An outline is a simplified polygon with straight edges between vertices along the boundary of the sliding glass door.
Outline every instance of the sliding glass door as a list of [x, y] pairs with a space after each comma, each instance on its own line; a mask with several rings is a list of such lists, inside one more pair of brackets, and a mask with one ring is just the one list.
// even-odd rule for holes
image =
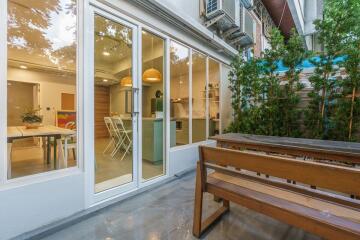
[[94, 18], [94, 113], [94, 135], [95, 169], [95, 192], [97, 193], [114, 188], [136, 182], [135, 172], [136, 168], [134, 163], [138, 160], [134, 150], [136, 146], [134, 139], [136, 131], [137, 116], [134, 112], [134, 94], [133, 58], [136, 38], [134, 36], [135, 28], [103, 16], [95, 15]]
[[[142, 35], [142, 106], [142, 159], [141, 163], [142, 167], [142, 182], [161, 176], [165, 174], [165, 141], [165, 123], [164, 98], [165, 94], [164, 67], [165, 44], [165, 40], [158, 36], [150, 32], [143, 30]], [[175, 131], [175, 122], [171, 126]]]

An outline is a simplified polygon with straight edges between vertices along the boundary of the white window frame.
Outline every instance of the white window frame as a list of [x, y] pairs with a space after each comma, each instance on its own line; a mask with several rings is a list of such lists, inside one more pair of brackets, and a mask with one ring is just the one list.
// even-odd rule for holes
[[[186, 149], [192, 146], [196, 146], [209, 141], [209, 131], [210, 123], [209, 125], [210, 115], [209, 108], [210, 104], [209, 95], [209, 86], [208, 88], [209, 80], [209, 71], [210, 73], [209, 64], [210, 59], [218, 64], [219, 64], [219, 110], [219, 134], [223, 133], [222, 132], [221, 125], [221, 104], [220, 104], [222, 88], [222, 66], [223, 62], [214, 58], [208, 54], [205, 53], [182, 42], [180, 42], [174, 39], [170, 39], [170, 41], [180, 45], [189, 49], [189, 107], [189, 111], [188, 115], [189, 125], [189, 143], [181, 146], [176, 146], [169, 148], [173, 151], [184, 149]], [[205, 112], [206, 116], [206, 140], [199, 142], [192, 143], [192, 138], [192, 87], [193, 83], [192, 74], [192, 52], [196, 52], [206, 57], [206, 93], [205, 91], [206, 97], [206, 108]], [[168, 125], [171, 123], [169, 121]], [[170, 67], [169, 70], [170, 72]]]
[[[20, 186], [29, 185], [35, 183], [48, 181], [54, 179], [71, 175], [76, 175], [82, 173], [83, 159], [83, 144], [82, 146], [83, 136], [82, 134], [83, 130], [82, 118], [83, 120], [83, 106], [82, 102], [83, 96], [83, 45], [83, 21], [84, 1], [77, 0], [77, 10], [76, 19], [77, 17], [76, 46], [76, 83], [77, 105], [77, 162], [76, 166], [62, 169], [53, 170], [41, 173], [29, 175], [11, 179], [8, 179], [7, 173], [8, 169], [7, 148], [7, 134], [4, 134], [0, 139], [0, 149], [2, 153], [0, 156], [0, 189], [5, 188], [12, 188]], [[0, 26], [6, 26], [0, 28], [0, 49], [3, 53], [1, 57], [5, 61], [0, 61], [0, 132], [7, 133], [7, 67], [8, 63], [7, 46], [7, 21], [8, 1], [6, 0], [0, 2]]]

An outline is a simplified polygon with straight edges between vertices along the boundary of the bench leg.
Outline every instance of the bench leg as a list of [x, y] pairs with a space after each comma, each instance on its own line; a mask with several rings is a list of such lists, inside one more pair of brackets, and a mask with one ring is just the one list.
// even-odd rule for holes
[[230, 204], [228, 200], [223, 199], [223, 206], [221, 207], [211, 215], [204, 221], [202, 221], [202, 214], [203, 194], [201, 180], [201, 175], [199, 164], [197, 167], [196, 181], [195, 194], [194, 214], [193, 231], [193, 235], [198, 238], [200, 237], [203, 232], [207, 229], [220, 218], [224, 214], [228, 212], [230, 208]]
[[196, 176], [195, 195], [194, 211], [193, 226], [193, 235], [197, 237], [200, 237], [201, 233], [202, 210], [203, 196], [201, 178], [201, 176], [200, 167], [198, 163], [196, 171]]

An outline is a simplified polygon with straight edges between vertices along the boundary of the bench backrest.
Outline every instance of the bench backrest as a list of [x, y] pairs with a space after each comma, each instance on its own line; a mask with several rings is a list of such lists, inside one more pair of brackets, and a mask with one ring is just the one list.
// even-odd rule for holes
[[313, 162], [291, 159], [291, 158], [239, 151], [235, 150], [220, 148], [201, 146], [199, 147], [200, 155], [200, 168], [203, 172], [206, 167], [212, 168], [212, 165], [231, 167], [261, 173], [280, 178], [287, 179], [335, 191], [353, 195], [360, 196], [360, 169], [356, 169]]
[[283, 145], [274, 143], [256, 142], [235, 141], [227, 140], [217, 140], [218, 146], [224, 145], [228, 147], [225, 148], [234, 149], [246, 150], [245, 149], [256, 151], [260, 151], [272, 153], [287, 154], [295, 156], [305, 157], [309, 157], [321, 160], [331, 160], [336, 161], [342, 163], [349, 163], [360, 164], [360, 153], [349, 152], [336, 150], [332, 149], [322, 149], [303, 146], [291, 145]]

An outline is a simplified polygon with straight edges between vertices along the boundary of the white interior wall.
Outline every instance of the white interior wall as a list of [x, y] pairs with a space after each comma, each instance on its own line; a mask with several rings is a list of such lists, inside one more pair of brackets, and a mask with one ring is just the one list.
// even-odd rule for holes
[[[181, 98], [181, 99], [185, 98], [189, 98], [189, 77], [188, 72], [184, 75], [177, 76], [175, 77], [171, 77], [170, 84], [170, 91], [171, 93], [170, 98], [172, 99], [176, 99]], [[189, 113], [189, 106], [187, 101], [179, 103], [175, 103], [173, 104], [174, 110], [174, 117], [179, 118], [183, 118], [188, 117]]]
[[61, 94], [64, 93], [76, 94], [76, 79], [75, 75], [71, 77], [62, 76], [49, 73], [26, 70], [15, 68], [8, 68], [8, 80], [36, 83], [40, 83], [40, 100], [41, 114], [43, 117], [43, 124], [48, 125], [54, 125], [56, 122], [56, 111], [61, 110]]
[[206, 105], [205, 94], [206, 76], [205, 69], [195, 72], [193, 72], [192, 77], [193, 77], [192, 88], [192, 93], [193, 103], [192, 110], [193, 118], [203, 117], [204, 119], [205, 115], [205, 111]]

